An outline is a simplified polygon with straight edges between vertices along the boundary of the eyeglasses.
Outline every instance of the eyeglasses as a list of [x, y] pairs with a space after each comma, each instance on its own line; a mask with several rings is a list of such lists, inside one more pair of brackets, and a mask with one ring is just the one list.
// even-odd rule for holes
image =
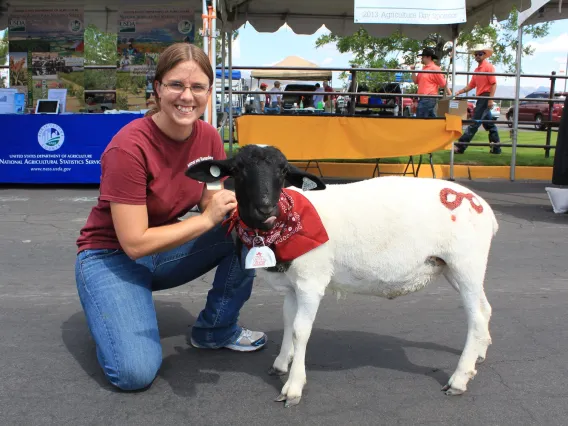
[[211, 87], [197, 84], [190, 86], [186, 86], [179, 82], [167, 83], [159, 83], [166, 87], [170, 91], [175, 94], [179, 94], [184, 93], [185, 89], [189, 89], [194, 96], [205, 96], [209, 91]]
[[482, 56], [486, 53], [484, 52], [475, 52], [474, 55], [477, 56]]

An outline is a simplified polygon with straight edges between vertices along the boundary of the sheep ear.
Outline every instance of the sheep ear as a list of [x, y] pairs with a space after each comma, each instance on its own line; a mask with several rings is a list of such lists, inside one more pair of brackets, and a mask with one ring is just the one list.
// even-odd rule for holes
[[228, 159], [224, 160], [206, 160], [190, 165], [184, 174], [193, 179], [201, 182], [210, 183], [218, 181], [223, 178], [228, 176], [232, 176], [232, 172], [234, 160], [232, 159]]
[[286, 176], [286, 180], [292, 185], [296, 187], [301, 188], [305, 191], [310, 190], [322, 190], [326, 188], [325, 183], [318, 177], [314, 175], [301, 170], [294, 166], [288, 163], [288, 171]]

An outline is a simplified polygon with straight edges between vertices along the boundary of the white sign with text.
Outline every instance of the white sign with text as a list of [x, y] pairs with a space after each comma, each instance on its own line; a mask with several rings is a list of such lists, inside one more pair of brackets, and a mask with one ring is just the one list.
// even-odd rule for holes
[[466, 13], [465, 0], [438, 0], [435, 2], [427, 2], [423, 0], [406, 0], [402, 2], [399, 0], [354, 0], [354, 23], [361, 23], [405, 24], [430, 25], [461, 23], [466, 22]]

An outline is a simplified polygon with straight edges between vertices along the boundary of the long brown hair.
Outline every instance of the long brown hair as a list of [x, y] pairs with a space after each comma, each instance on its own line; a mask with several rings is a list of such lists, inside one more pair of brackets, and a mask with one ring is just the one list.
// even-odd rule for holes
[[190, 43], [176, 43], [169, 46], [160, 54], [153, 82], [153, 92], [156, 103], [155, 107], [149, 111], [146, 115], [152, 115], [160, 110], [160, 100], [156, 90], [156, 82], [160, 83], [166, 73], [176, 67], [179, 63], [187, 61], [195, 61], [208, 78], [210, 86], [213, 82], [214, 78], [213, 70], [208, 57], [202, 49]]

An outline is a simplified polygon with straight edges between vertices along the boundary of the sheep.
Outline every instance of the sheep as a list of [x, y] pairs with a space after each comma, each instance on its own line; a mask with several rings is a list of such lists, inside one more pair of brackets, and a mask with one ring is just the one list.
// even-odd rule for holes
[[[238, 208], [227, 221], [228, 231], [236, 232], [249, 248], [263, 244], [256, 236], [262, 236], [276, 252], [276, 265], [257, 269], [257, 276], [263, 275], [272, 287], [285, 292], [283, 308], [284, 334], [280, 352], [269, 371], [273, 375], [285, 375], [291, 365], [288, 378], [276, 400], [285, 402], [286, 408], [298, 404], [306, 381], [305, 360], [306, 348], [320, 302], [326, 290], [377, 296], [391, 299], [420, 290], [442, 274], [461, 295], [467, 317], [467, 339], [456, 370], [442, 389], [448, 396], [465, 393], [469, 380], [476, 376], [476, 363], [484, 362], [491, 340], [489, 325], [492, 309], [484, 291], [484, 281], [491, 242], [498, 229], [498, 224], [492, 209], [485, 200], [459, 184], [442, 180], [396, 176], [378, 177], [347, 184], [326, 185], [322, 180], [289, 164], [285, 156], [275, 147], [249, 145], [244, 147], [232, 158], [220, 161], [206, 160], [191, 166], [186, 172], [187, 177], [209, 183], [233, 176]], [[290, 203], [298, 201], [308, 209], [295, 216], [291, 213], [283, 220]], [[288, 235], [277, 240], [270, 234], [280, 230]], [[285, 245], [280, 256], [278, 250], [278, 241]], [[293, 197], [283, 204], [284, 196]], [[297, 238], [291, 234], [299, 229]]]

